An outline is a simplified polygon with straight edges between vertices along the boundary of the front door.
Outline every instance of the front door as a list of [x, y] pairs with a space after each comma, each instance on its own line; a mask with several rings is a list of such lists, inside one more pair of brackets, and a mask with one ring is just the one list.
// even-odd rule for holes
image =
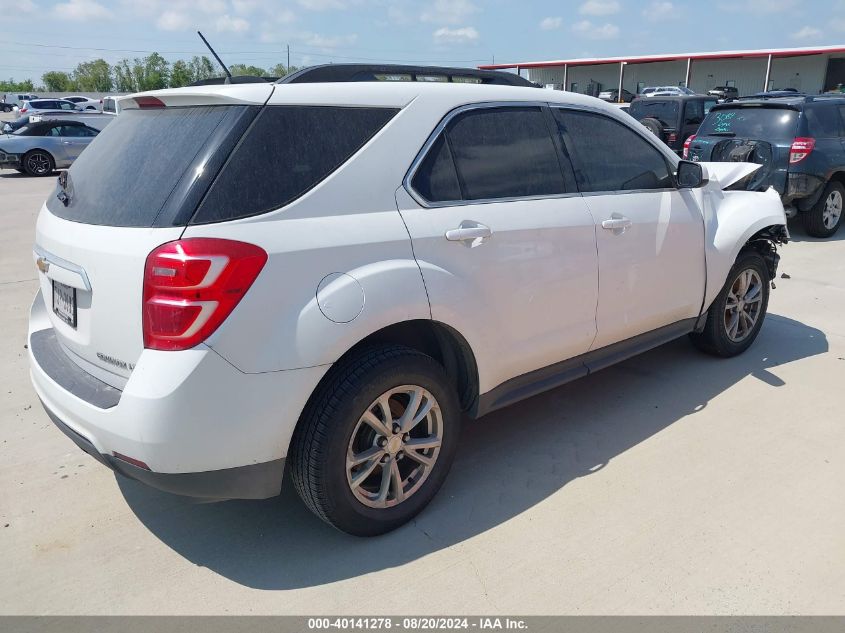
[[403, 188], [397, 192], [398, 207], [408, 228], [429, 296], [433, 319], [451, 325], [467, 338], [476, 355], [481, 394], [510, 379], [586, 352], [594, 339], [598, 279], [594, 221], [582, 197], [575, 189], [571, 166], [562, 162], [549, 111], [544, 106], [516, 105], [473, 108], [453, 114], [409, 179], [410, 194]]
[[599, 258], [599, 299], [597, 313], [597, 335], [591, 349], [597, 349], [683, 320], [697, 317], [701, 311], [705, 288], [704, 226], [699, 191], [675, 189], [670, 159], [645, 136], [601, 113], [559, 108], [554, 108], [555, 121], [571, 153], [580, 188], [595, 220]]

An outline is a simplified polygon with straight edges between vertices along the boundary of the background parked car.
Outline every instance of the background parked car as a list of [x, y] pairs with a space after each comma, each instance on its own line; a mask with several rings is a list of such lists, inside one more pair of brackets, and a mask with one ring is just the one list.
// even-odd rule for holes
[[5, 112], [11, 112], [16, 107], [20, 108], [23, 103], [39, 98], [37, 95], [26, 93], [5, 93], [2, 103], [2, 110]]
[[685, 140], [694, 134], [711, 108], [717, 104], [717, 99], [711, 96], [693, 95], [694, 96], [658, 96], [642, 99], [635, 99], [631, 104], [628, 113], [643, 124], [646, 128], [677, 153], [681, 153]]
[[[619, 93], [618, 89], [611, 89], [609, 90], [604, 90], [598, 94], [598, 98], [607, 101], [614, 103], [618, 103], [620, 101], [618, 97]], [[622, 102], [630, 102], [634, 99], [636, 95], [624, 89], [622, 91]]]
[[101, 111], [102, 107], [102, 100], [98, 99], [94, 99], [80, 95], [78, 96], [71, 96], [65, 97], [65, 100], [70, 101], [76, 104], [84, 110], [89, 111]]
[[739, 93], [737, 87], [727, 86], [717, 86], [707, 91], [708, 95], [717, 97], [721, 102], [739, 98]]
[[72, 102], [62, 99], [35, 99], [22, 104], [19, 110], [19, 115], [30, 114], [28, 115], [56, 112], [80, 112], [84, 109]]
[[120, 113], [119, 96], [105, 96], [102, 100], [102, 107], [101, 111], [106, 114], [115, 115]]
[[45, 120], [25, 125], [12, 133], [0, 136], [0, 168], [9, 168], [34, 176], [48, 176], [56, 169], [69, 167], [100, 131], [80, 121], [64, 120]]
[[646, 87], [641, 91], [639, 96], [644, 97], [667, 96], [672, 96], [695, 95], [696, 93], [689, 88], [676, 86], [661, 86], [659, 87]]
[[746, 189], [762, 191], [772, 186], [780, 195], [788, 215], [800, 214], [807, 233], [817, 237], [829, 237], [837, 231], [842, 223], [845, 180], [845, 97], [817, 97], [793, 96], [784, 98], [744, 99], [713, 107], [695, 136], [687, 144], [684, 152], [692, 161], [708, 161], [749, 162], [761, 164], [762, 168], [750, 175], [745, 183]]

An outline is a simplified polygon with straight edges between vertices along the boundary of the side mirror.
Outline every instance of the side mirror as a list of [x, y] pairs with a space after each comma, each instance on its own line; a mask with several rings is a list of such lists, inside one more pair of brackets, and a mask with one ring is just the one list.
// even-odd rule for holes
[[676, 181], [678, 188], [689, 189], [701, 187], [704, 183], [704, 178], [702, 168], [700, 164], [691, 161], [681, 160], [678, 164], [676, 176]]

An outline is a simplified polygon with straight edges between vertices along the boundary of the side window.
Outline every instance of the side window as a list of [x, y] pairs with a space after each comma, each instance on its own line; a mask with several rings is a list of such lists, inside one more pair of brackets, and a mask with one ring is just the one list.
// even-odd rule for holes
[[413, 189], [429, 202], [438, 202], [457, 201], [461, 200], [462, 196], [452, 155], [444, 133], [440, 134], [421, 163], [411, 183]]
[[191, 223], [208, 223], [255, 215], [283, 207], [316, 186], [342, 165], [381, 129], [399, 111], [393, 108], [317, 106], [268, 106], [262, 110], [226, 163], [193, 218]]
[[564, 141], [570, 148], [576, 175], [582, 192], [603, 192], [648, 189], [659, 189], [675, 187], [665, 156], [642, 137], [626, 126], [606, 116], [579, 111], [555, 108], [553, 112]]
[[507, 107], [472, 110], [459, 115], [449, 123], [446, 132], [465, 201], [559, 194], [566, 191], [557, 152], [543, 112], [539, 107]]
[[819, 104], [805, 107], [805, 112], [809, 129], [809, 135], [818, 138], [828, 138], [841, 136], [841, 121], [835, 108], [826, 104]]
[[684, 119], [684, 125], [698, 125], [703, 121], [704, 115], [704, 102], [700, 100], [689, 100], [686, 104]]

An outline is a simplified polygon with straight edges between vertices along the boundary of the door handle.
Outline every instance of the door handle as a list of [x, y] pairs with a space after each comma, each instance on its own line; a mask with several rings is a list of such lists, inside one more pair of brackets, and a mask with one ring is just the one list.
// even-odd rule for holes
[[492, 235], [492, 230], [488, 227], [484, 225], [476, 223], [462, 222], [460, 227], [446, 231], [445, 236], [448, 241], [463, 241], [490, 238]]
[[620, 231], [624, 231], [632, 226], [632, 222], [630, 219], [623, 217], [611, 217], [613, 218], [602, 221], [602, 228], [607, 230]]

